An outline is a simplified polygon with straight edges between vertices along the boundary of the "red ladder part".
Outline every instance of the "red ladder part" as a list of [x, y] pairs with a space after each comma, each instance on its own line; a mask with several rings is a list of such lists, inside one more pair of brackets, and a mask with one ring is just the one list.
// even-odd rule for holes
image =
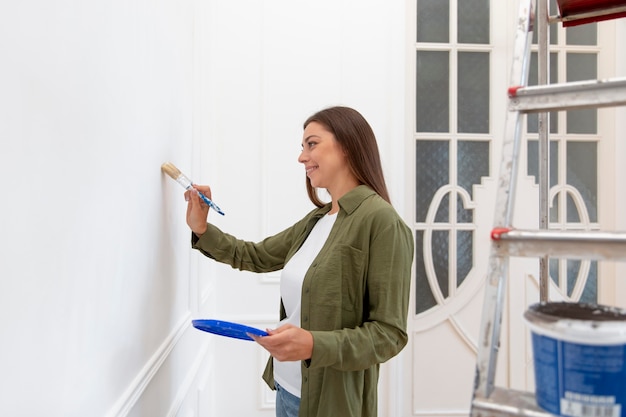
[[557, 0], [558, 7], [560, 12], [560, 16], [563, 22], [564, 27], [574, 26], [594, 22], [619, 18], [626, 17], [626, 0]]

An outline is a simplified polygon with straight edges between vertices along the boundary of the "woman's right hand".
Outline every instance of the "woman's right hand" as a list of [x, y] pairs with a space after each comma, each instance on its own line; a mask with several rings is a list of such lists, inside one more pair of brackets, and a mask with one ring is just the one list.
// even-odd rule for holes
[[192, 190], [187, 190], [184, 195], [185, 199], [188, 203], [187, 209], [186, 220], [188, 225], [195, 235], [199, 237], [206, 232], [207, 226], [207, 219], [209, 210], [209, 206], [202, 201], [198, 194], [199, 191], [211, 200], [211, 190], [209, 186], [193, 185], [194, 189]]

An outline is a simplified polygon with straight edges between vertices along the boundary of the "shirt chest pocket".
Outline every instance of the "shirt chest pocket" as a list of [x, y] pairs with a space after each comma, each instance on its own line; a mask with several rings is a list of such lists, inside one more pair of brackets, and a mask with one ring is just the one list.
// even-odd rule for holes
[[[337, 245], [331, 249], [327, 255], [317, 260], [315, 278], [312, 284], [315, 300], [311, 300], [312, 305], [326, 306], [334, 310], [343, 310], [343, 325], [358, 325], [362, 316], [364, 299], [365, 281], [364, 273], [366, 261], [366, 254], [359, 249], [346, 245]], [[345, 314], [352, 311], [352, 314]]]

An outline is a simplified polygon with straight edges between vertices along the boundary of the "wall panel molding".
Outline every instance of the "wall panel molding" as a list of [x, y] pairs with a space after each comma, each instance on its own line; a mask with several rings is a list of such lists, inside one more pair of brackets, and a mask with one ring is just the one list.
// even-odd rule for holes
[[196, 356], [192, 365], [189, 369], [183, 382], [180, 386], [177, 392], [171, 407], [166, 417], [176, 417], [181, 409], [181, 407], [189, 394], [197, 391], [192, 389], [195, 383], [197, 387], [203, 386], [203, 376], [201, 372], [204, 361], [206, 360], [209, 353], [209, 348], [210, 344], [208, 341], [204, 343]]
[[191, 313], [187, 312], [177, 324], [173, 331], [163, 342], [137, 375], [122, 395], [106, 415], [108, 417], [123, 417], [127, 416], [138, 401], [154, 377], [184, 334], [189, 328], [189, 323], [191, 320]]

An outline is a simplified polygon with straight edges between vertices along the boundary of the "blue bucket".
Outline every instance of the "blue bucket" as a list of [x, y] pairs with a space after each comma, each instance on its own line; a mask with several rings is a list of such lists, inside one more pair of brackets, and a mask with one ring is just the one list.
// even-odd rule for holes
[[626, 417], [626, 310], [592, 304], [557, 302], [533, 304], [523, 315], [531, 329], [537, 404], [550, 413], [562, 416], [587, 417]]

